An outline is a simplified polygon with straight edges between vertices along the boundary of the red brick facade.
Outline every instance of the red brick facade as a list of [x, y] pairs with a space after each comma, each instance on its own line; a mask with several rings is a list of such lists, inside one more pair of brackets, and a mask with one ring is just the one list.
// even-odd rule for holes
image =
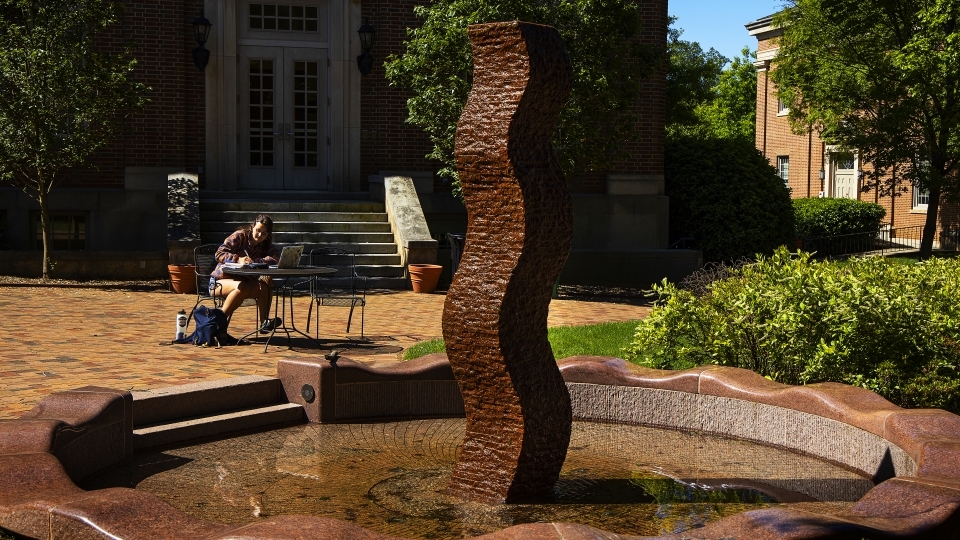
[[[789, 157], [789, 173], [787, 182], [793, 198], [819, 197], [821, 192], [830, 197], [830, 172], [824, 163], [828, 161], [827, 148], [816, 133], [796, 134], [792, 132], [786, 114], [778, 112], [779, 104], [774, 83], [768, 77], [769, 60], [763, 61], [763, 52], [774, 53], [777, 48], [775, 36], [771, 37], [760, 34], [758, 38], [758, 75], [756, 145], [774, 167], [778, 167], [778, 157]], [[907, 191], [895, 197], [886, 196], [880, 197], [876, 190], [865, 191], [858, 190], [858, 199], [879, 204], [887, 211], [884, 221], [895, 228], [923, 226], [926, 218], [926, 210], [913, 208], [913, 187], [907, 186]], [[943, 203], [940, 207], [937, 231], [960, 229], [960, 204]], [[860, 169], [869, 170], [869, 164], [860, 163]], [[826, 179], [820, 179], [821, 169]]]
[[[384, 59], [391, 54], [403, 54], [407, 28], [418, 28], [422, 22], [413, 12], [414, 6], [430, 4], [429, 0], [393, 0], [389, 2], [362, 3], [362, 18], [370, 20], [377, 30], [374, 52], [375, 59], [373, 69], [361, 81], [361, 189], [366, 189], [368, 175], [374, 175], [381, 171], [436, 171], [441, 167], [440, 163], [425, 157], [433, 148], [428, 135], [418, 127], [405, 122], [407, 115], [406, 102], [410, 94], [398, 88], [391, 87], [385, 76]], [[437, 189], [443, 189], [440, 185], [440, 179], [435, 179]]]
[[194, 66], [191, 53], [196, 44], [191, 23], [204, 6], [201, 0], [169, 0], [161, 2], [124, 2], [125, 8], [120, 24], [112, 28], [104, 42], [110, 51], [120, 51], [126, 43], [132, 46], [132, 56], [138, 60], [133, 77], [152, 89], [146, 94], [150, 101], [144, 110], [126, 119], [121, 133], [114, 142], [95, 154], [92, 160], [97, 168], [73, 171], [67, 178], [66, 185], [73, 187], [124, 188], [124, 167], [180, 167], [191, 172], [204, 165], [205, 154], [204, 113], [205, 96], [204, 75]]

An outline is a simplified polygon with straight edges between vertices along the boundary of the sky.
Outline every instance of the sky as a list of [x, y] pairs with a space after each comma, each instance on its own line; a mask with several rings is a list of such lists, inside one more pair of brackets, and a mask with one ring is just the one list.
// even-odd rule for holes
[[755, 52], [757, 44], [756, 38], [749, 35], [744, 25], [765, 16], [777, 12], [784, 3], [783, 0], [669, 0], [669, 14], [678, 18], [674, 27], [683, 28], [682, 40], [698, 42], [705, 51], [712, 47], [728, 58], [739, 56], [740, 51], [745, 45]]

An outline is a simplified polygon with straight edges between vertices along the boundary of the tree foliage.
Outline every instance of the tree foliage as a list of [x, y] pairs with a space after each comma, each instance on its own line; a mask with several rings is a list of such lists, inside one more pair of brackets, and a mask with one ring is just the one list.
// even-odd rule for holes
[[929, 190], [930, 196], [921, 252], [928, 257], [936, 228], [938, 208], [942, 197], [960, 199], [960, 3], [955, 0], [794, 0], [773, 20], [784, 29], [771, 77], [777, 85], [779, 98], [789, 105], [791, 122], [796, 131], [820, 130], [825, 141], [859, 153], [861, 162], [870, 164], [865, 171], [865, 188], [878, 190], [883, 195], [903, 193], [912, 184]]
[[706, 138], [696, 135], [673, 135], [667, 139], [665, 159], [665, 192], [670, 198], [670, 241], [692, 236], [707, 261], [720, 261], [771, 253], [780, 245], [793, 245], [796, 239], [789, 192], [775, 170], [757, 150], [753, 141], [740, 138]]
[[673, 127], [691, 127], [699, 125], [702, 121], [697, 113], [698, 108], [713, 101], [716, 94], [715, 89], [719, 82], [723, 67], [729, 60], [713, 48], [705, 52], [698, 42], [681, 40], [683, 29], [675, 28], [676, 18], [671, 16], [670, 22], [671, 26], [668, 30], [668, 62], [666, 76], [666, 125]]
[[441, 175], [456, 179], [453, 150], [456, 125], [472, 85], [472, 55], [466, 28], [472, 24], [517, 20], [550, 25], [559, 31], [569, 51], [574, 77], [572, 93], [561, 115], [553, 141], [566, 176], [607, 167], [623, 155], [623, 142], [636, 139], [638, 115], [634, 105], [639, 94], [642, 77], [656, 66], [663, 52], [642, 46], [635, 40], [643, 26], [638, 5], [630, 0], [434, 0], [430, 5], [413, 8], [424, 21], [420, 28], [409, 30], [404, 54], [387, 57], [386, 74], [391, 83], [412, 93], [407, 103], [409, 115], [407, 121], [424, 129], [435, 146], [428, 157], [442, 162]]
[[756, 55], [744, 46], [740, 56], [730, 61], [714, 49], [704, 51], [699, 43], [681, 40], [683, 30], [675, 27], [676, 18], [671, 18], [671, 27], [668, 31], [668, 56], [666, 98], [666, 122], [669, 135], [695, 135], [717, 138], [740, 138], [753, 141], [755, 132], [756, 90], [756, 70], [752, 62]]
[[145, 103], [143, 85], [132, 81], [135, 60], [126, 58], [126, 53], [111, 54], [98, 51], [97, 36], [119, 20], [121, 5], [100, 0], [0, 0], [0, 173], [4, 180], [11, 181], [40, 203], [44, 251], [43, 275], [48, 278], [50, 253], [50, 222], [47, 196], [62, 179], [63, 169], [83, 164], [91, 154], [111, 140], [122, 119], [122, 114], [140, 107]]
[[696, 112], [701, 123], [712, 136], [723, 138], [740, 138], [751, 142], [755, 140], [756, 122], [756, 108], [757, 74], [753, 61], [756, 55], [744, 46], [739, 57], [735, 57], [728, 66], [723, 69], [713, 90], [714, 94], [712, 101], [699, 105]]

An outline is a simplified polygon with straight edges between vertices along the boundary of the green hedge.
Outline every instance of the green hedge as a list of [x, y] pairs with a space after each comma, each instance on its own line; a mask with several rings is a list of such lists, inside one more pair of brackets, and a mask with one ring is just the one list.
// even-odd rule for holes
[[797, 235], [801, 238], [818, 238], [863, 232], [871, 232], [877, 230], [886, 213], [885, 209], [878, 204], [843, 198], [806, 198], [793, 200], [793, 205]]
[[666, 142], [665, 163], [665, 187], [670, 199], [670, 234], [672, 242], [684, 237], [694, 237], [697, 248], [703, 251], [705, 261], [718, 261], [770, 253], [780, 245], [793, 246], [796, 238], [789, 192], [775, 170], [757, 150], [751, 141], [732, 139], [700, 138], [693, 136], [670, 136]]
[[807, 253], [792, 254], [781, 248], [771, 257], [732, 271], [729, 278], [712, 283], [708, 294], [698, 297], [667, 282], [657, 287], [661, 302], [639, 326], [627, 359], [654, 368], [684, 369], [707, 363], [745, 368], [786, 384], [800, 384], [833, 381], [867, 388], [904, 407], [937, 407], [960, 412], [960, 259], [933, 259], [909, 266], [878, 258], [857, 258], [842, 263], [813, 261]]

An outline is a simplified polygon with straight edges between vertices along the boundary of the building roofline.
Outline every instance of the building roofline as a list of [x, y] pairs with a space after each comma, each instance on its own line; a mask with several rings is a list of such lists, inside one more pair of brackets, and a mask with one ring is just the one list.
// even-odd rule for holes
[[751, 22], [744, 25], [750, 35], [756, 37], [758, 41], [762, 41], [777, 37], [783, 34], [783, 29], [778, 26], [774, 26], [774, 18], [777, 14], [771, 14]]
[[751, 35], [758, 33], [764, 29], [772, 28], [773, 18], [775, 14], [771, 14], [760, 18], [754, 21], [748, 23], [744, 25]]

